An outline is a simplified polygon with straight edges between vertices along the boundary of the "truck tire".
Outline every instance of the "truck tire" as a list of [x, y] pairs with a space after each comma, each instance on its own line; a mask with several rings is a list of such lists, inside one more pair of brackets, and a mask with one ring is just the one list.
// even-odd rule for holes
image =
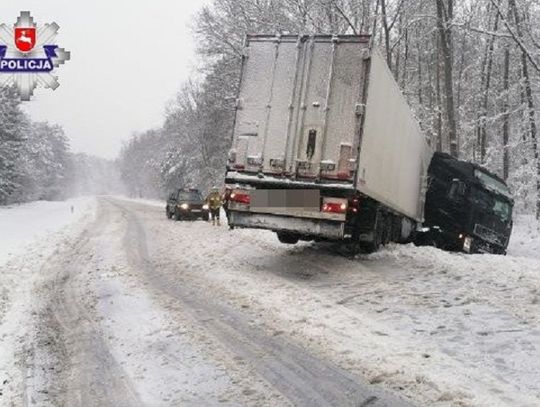
[[391, 238], [392, 228], [391, 218], [385, 214], [382, 210], [378, 209], [373, 220], [372, 229], [372, 236], [373, 236], [371, 241], [360, 241], [360, 247], [361, 251], [365, 253], [372, 253], [378, 251], [381, 246], [387, 244]]
[[278, 239], [281, 243], [288, 244], [295, 244], [299, 241], [299, 237], [298, 235], [286, 232], [276, 232], [277, 234]]

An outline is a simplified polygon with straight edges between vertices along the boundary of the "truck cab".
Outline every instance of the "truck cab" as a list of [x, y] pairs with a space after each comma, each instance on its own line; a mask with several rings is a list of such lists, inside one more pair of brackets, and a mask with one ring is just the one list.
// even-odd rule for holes
[[456, 159], [445, 153], [435, 153], [428, 170], [429, 185], [426, 197], [424, 226], [429, 230], [420, 239], [427, 240], [432, 244], [448, 250], [462, 251], [468, 253], [484, 253], [505, 254], [512, 228], [512, 211], [514, 202], [511, 194], [506, 184], [501, 178], [478, 165]]

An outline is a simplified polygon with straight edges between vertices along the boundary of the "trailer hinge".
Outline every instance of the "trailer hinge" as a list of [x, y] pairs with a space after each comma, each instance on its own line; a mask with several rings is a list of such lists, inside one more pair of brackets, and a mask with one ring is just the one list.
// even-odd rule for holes
[[360, 103], [356, 103], [358, 104], [355, 104], [355, 114], [356, 116], [360, 116], [364, 114], [365, 109], [365, 105]]

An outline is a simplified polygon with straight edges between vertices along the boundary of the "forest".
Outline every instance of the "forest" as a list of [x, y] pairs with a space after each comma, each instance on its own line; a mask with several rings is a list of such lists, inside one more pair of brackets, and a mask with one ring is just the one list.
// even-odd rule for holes
[[[530, 0], [476, 0], [457, 2], [449, 0], [214, 0], [199, 12], [193, 26], [194, 36], [203, 65], [202, 80], [193, 80], [185, 84], [168, 107], [163, 127], [136, 134], [124, 147], [118, 160], [129, 193], [140, 196], [159, 196], [175, 185], [194, 184], [206, 187], [221, 182], [230, 138], [244, 37], [248, 33], [286, 34], [293, 33], [370, 34], [374, 45], [380, 49], [420, 123], [432, 148], [485, 166], [507, 180], [516, 198], [516, 210], [540, 216], [540, 162], [538, 158], [538, 119], [540, 63], [540, 3]], [[136, 171], [143, 162], [144, 171]]]
[[[192, 28], [201, 68], [197, 75], [185, 83], [166, 107], [164, 123], [158, 128], [141, 129], [125, 143], [115, 164], [120, 172], [127, 194], [139, 197], [163, 197], [169, 189], [182, 185], [196, 185], [203, 189], [222, 183], [226, 158], [230, 142], [244, 38], [247, 33], [284, 34], [288, 33], [371, 34], [373, 46], [381, 51], [433, 148], [483, 165], [507, 180], [516, 199], [516, 211], [540, 216], [540, 167], [538, 139], [538, 107], [540, 103], [540, 4], [533, 0], [336, 0], [213, 0], [195, 16]], [[69, 168], [86, 160], [73, 160], [61, 128], [43, 123], [33, 123], [21, 112], [16, 99], [8, 88], [1, 92], [0, 121], [0, 203], [61, 196], [82, 185], [67, 181], [85, 170]]]
[[69, 140], [60, 126], [42, 122], [33, 122], [21, 108], [21, 102], [15, 89], [10, 87], [0, 88], [0, 205], [10, 204], [38, 200], [58, 200], [73, 196], [82, 195], [104, 194], [114, 192], [122, 192], [121, 184], [116, 163], [82, 153], [72, 153], [69, 144]]

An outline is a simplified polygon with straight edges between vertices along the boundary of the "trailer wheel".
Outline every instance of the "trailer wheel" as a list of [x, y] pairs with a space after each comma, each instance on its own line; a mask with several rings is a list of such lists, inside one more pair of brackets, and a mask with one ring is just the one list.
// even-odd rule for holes
[[381, 237], [380, 241], [382, 245], [386, 245], [392, 241], [392, 216], [388, 214], [382, 214], [381, 218], [380, 227], [380, 233]]
[[365, 241], [360, 241], [360, 247], [361, 251], [365, 253], [373, 253], [379, 250], [380, 247], [383, 243], [382, 223], [379, 219], [374, 226], [373, 233], [373, 238], [371, 242]]
[[284, 232], [276, 232], [277, 234], [278, 239], [281, 243], [288, 244], [295, 244], [299, 241], [299, 236], [295, 234]]

